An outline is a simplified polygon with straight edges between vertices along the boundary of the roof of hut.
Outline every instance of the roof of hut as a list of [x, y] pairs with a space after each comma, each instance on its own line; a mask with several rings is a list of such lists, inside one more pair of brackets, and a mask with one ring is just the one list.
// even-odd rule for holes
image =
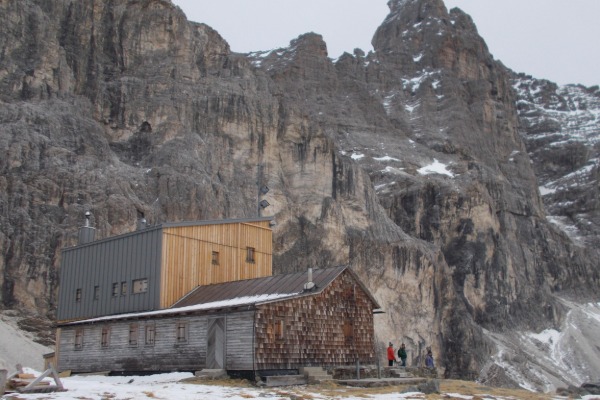
[[199, 286], [193, 290], [177, 302], [170, 308], [161, 310], [113, 315], [72, 322], [64, 325], [96, 322], [120, 319], [135, 318], [185, 313], [198, 311], [235, 308], [250, 306], [302, 296], [320, 293], [336, 278], [345, 271], [350, 273], [371, 299], [378, 309], [378, 303], [350, 268], [346, 266], [339, 266], [330, 268], [312, 270], [312, 281], [313, 285], [309, 285], [310, 289], [305, 289], [309, 276], [309, 271], [244, 280], [209, 285]]

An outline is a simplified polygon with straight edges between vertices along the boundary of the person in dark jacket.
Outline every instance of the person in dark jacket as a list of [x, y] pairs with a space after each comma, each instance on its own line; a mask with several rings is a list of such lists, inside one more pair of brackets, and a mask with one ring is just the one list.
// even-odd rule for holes
[[394, 365], [395, 357], [395, 353], [394, 351], [392, 342], [390, 342], [388, 347], [387, 350], [387, 354], [388, 364], [389, 366], [393, 366]]
[[401, 360], [401, 366], [404, 367], [406, 366], [407, 353], [406, 350], [405, 345], [406, 344], [402, 343], [400, 348], [398, 351], [398, 356]]
[[429, 368], [433, 369], [434, 367], [434, 362], [431, 349], [429, 350], [426, 357], [425, 362], [426, 367]]

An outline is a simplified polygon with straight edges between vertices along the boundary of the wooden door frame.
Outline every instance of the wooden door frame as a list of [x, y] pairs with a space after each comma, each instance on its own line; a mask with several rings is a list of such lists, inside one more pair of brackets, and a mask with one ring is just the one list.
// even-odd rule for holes
[[[206, 353], [206, 369], [226, 369], [227, 365], [226, 354], [226, 345], [227, 341], [226, 328], [227, 321], [225, 316], [217, 316], [208, 318], [207, 327], [206, 344], [207, 348]], [[222, 338], [222, 365], [218, 364], [217, 350], [218, 350], [216, 343], [211, 346], [211, 338], [216, 342], [219, 338], [218, 332], [221, 332]], [[211, 329], [222, 320], [222, 329], [216, 329], [211, 332]], [[211, 357], [211, 352], [214, 352], [213, 357]]]

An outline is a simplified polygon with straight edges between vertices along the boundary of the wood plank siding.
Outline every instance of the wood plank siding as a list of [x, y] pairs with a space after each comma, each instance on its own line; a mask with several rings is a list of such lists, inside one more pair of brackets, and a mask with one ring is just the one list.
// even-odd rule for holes
[[357, 358], [362, 364], [375, 363], [373, 312], [374, 303], [348, 271], [345, 271], [322, 292], [313, 296], [306, 296], [264, 304], [257, 306], [255, 339], [256, 341], [256, 370], [293, 369], [303, 366], [355, 365]]
[[[168, 308], [185, 295], [198, 286], [268, 276], [272, 275], [272, 231], [267, 220], [245, 223], [230, 223], [207, 225], [167, 227], [163, 229], [161, 272], [161, 289], [160, 308]], [[247, 260], [248, 247], [253, 249], [253, 260]], [[217, 253], [217, 261], [215, 262], [213, 253]]]
[[[58, 370], [68, 370], [73, 372], [126, 371], [142, 372], [147, 371], [195, 371], [206, 367], [207, 347], [207, 329], [210, 320], [218, 317], [224, 320], [225, 331], [224, 358], [226, 362], [225, 368], [229, 370], [252, 370], [253, 351], [252, 338], [254, 311], [244, 311], [227, 314], [197, 315], [191, 314], [160, 318], [119, 320], [108, 321], [100, 323], [68, 325], [61, 328], [61, 334], [57, 337], [61, 351], [57, 354]], [[153, 343], [146, 344], [146, 330], [148, 326], [154, 333]], [[76, 330], [84, 334], [81, 348], [76, 348]], [[136, 343], [130, 343], [132, 325], [135, 325]], [[180, 339], [183, 330], [185, 330], [185, 340]], [[103, 331], [108, 334], [103, 343]]]

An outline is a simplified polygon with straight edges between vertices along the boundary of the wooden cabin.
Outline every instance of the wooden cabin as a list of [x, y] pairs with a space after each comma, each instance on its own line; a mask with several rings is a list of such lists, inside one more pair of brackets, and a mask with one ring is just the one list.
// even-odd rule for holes
[[273, 276], [197, 287], [170, 308], [156, 311], [113, 315], [61, 324], [57, 341], [59, 370], [69, 369], [75, 372], [110, 371], [114, 372], [179, 371], [193, 371], [203, 369], [225, 369], [231, 375], [250, 377], [278, 373], [293, 373], [303, 366], [336, 366], [375, 363], [373, 312], [379, 305], [349, 267], [335, 267], [308, 272]]
[[230, 375], [251, 376], [294, 371], [303, 366], [333, 366], [375, 363], [373, 312], [379, 305], [349, 267], [339, 267], [272, 276], [272, 232], [269, 217], [256, 219], [172, 223], [139, 229], [135, 232], [95, 241], [93, 230], [87, 224], [80, 232], [80, 245], [62, 250], [55, 358], [58, 369], [77, 373], [105, 371], [120, 373], [225, 369]]

